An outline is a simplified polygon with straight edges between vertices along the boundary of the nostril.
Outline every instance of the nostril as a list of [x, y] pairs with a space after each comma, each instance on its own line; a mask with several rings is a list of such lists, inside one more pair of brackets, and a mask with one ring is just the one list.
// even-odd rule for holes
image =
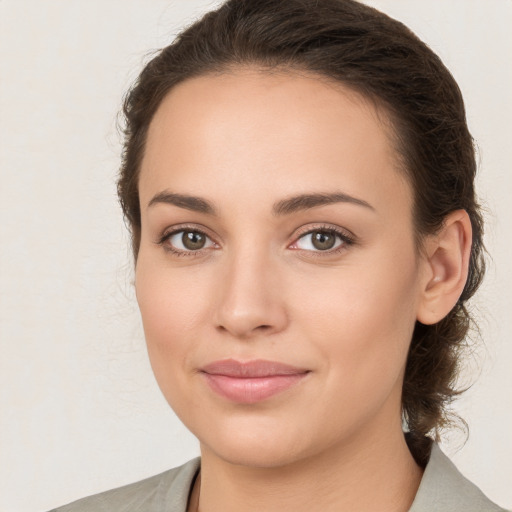
[[237, 325], [237, 326], [234, 325], [228, 326], [220, 324], [216, 328], [219, 332], [226, 333], [231, 333], [240, 338], [249, 338], [254, 335], [259, 333], [262, 334], [266, 334], [270, 333], [273, 329], [272, 325], [266, 324], [259, 325], [251, 328], [246, 326]]

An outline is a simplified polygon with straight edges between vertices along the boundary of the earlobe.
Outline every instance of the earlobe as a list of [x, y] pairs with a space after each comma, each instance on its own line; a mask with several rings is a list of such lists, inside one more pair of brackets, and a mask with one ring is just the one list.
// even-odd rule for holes
[[438, 322], [448, 314], [455, 305], [463, 290], [468, 276], [469, 259], [471, 250], [472, 238], [471, 222], [466, 210], [457, 210], [446, 216], [442, 229], [437, 234], [432, 236], [426, 241], [425, 260], [426, 267], [425, 278], [421, 286], [421, 295], [417, 313], [417, 320], [424, 324], [433, 324]]

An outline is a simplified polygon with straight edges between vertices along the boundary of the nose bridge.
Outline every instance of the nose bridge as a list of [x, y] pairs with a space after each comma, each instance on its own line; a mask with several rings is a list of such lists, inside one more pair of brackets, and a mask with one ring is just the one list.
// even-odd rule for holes
[[218, 328], [228, 332], [237, 337], [247, 337], [260, 332], [272, 333], [283, 329], [286, 324], [286, 310], [283, 298], [278, 292], [277, 279], [278, 269], [269, 252], [264, 248], [245, 245], [244, 247], [233, 248], [227, 256], [221, 278], [221, 283], [217, 308], [216, 323]]

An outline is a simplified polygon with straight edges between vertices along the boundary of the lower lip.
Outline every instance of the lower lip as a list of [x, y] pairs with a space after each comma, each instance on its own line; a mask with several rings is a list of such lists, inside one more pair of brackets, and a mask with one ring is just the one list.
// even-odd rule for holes
[[290, 388], [302, 380], [308, 374], [304, 373], [287, 375], [280, 375], [252, 378], [245, 378], [233, 377], [203, 373], [210, 388], [218, 394], [227, 399], [238, 403], [251, 404], [265, 400]]

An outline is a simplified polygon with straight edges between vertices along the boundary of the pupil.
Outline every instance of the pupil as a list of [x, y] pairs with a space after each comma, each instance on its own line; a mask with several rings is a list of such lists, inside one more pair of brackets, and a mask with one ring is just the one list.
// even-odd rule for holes
[[323, 250], [327, 250], [332, 248], [335, 244], [335, 236], [331, 233], [323, 231], [313, 232], [312, 241], [313, 245], [316, 249]]
[[185, 232], [182, 236], [182, 240], [183, 244], [187, 249], [192, 250], [198, 250], [202, 248], [205, 244], [205, 237], [203, 234], [196, 232]]

